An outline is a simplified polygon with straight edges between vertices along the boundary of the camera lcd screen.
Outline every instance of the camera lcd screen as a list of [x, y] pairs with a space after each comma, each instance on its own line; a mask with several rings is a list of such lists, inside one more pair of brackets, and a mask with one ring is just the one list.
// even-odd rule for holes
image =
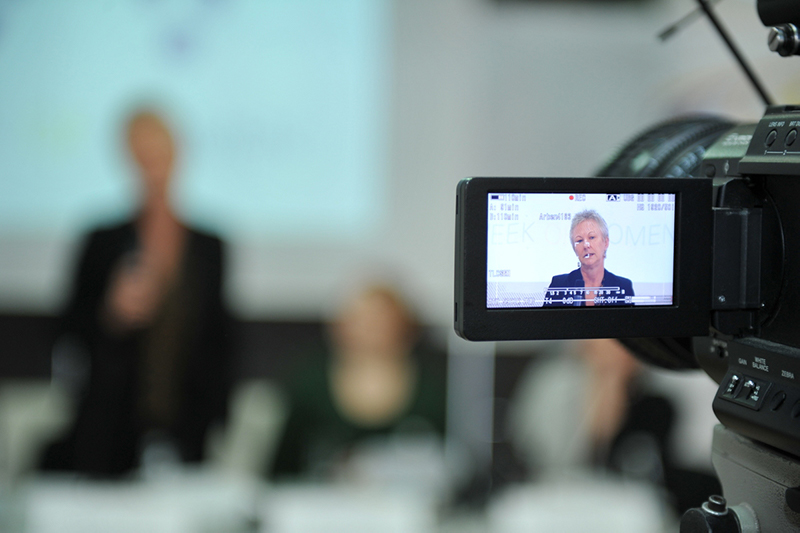
[[655, 336], [688, 337], [708, 334], [711, 304], [712, 180], [705, 178], [474, 178], [462, 179], [457, 189], [454, 324], [459, 335], [470, 340], [503, 340]]
[[487, 195], [487, 223], [486, 308], [493, 309], [547, 307], [668, 306], [673, 304], [676, 194], [671, 192], [583, 193], [579, 192], [549, 193], [512, 193], [492, 192]]

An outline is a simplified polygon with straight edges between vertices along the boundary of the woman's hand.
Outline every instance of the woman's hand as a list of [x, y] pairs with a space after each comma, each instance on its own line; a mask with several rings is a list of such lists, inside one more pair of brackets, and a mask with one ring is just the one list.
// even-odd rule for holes
[[161, 285], [158, 274], [158, 270], [141, 257], [135, 258], [127, 257], [121, 263], [113, 275], [107, 293], [105, 309], [105, 321], [111, 329], [121, 332], [144, 328], [150, 324], [154, 318], [161, 300]]

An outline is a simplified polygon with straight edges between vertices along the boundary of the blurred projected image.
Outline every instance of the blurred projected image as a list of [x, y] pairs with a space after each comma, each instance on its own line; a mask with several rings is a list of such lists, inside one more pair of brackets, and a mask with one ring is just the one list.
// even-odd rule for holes
[[191, 220], [212, 224], [233, 238], [296, 240], [315, 238], [321, 233], [338, 240], [359, 238], [372, 227], [382, 212], [387, 88], [385, 64], [389, 51], [389, 2], [368, 0], [312, 0], [301, 2], [183, 2], [176, 5], [128, 0], [103, 9], [86, 3], [18, 3], [0, 11], [0, 69], [12, 83], [0, 84], [0, 173], [5, 181], [0, 201], [0, 233], [11, 228], [51, 235], [86, 224], [86, 204], [103, 205], [108, 211], [133, 208], [117, 178], [126, 169], [113, 156], [116, 125], [108, 118], [120, 115], [120, 104], [139, 97], [159, 99], [180, 118], [180, 128], [191, 133], [184, 140], [187, 153], [198, 154], [178, 170], [193, 177], [181, 185], [178, 209]]
[[675, 194], [627, 193], [623, 194], [551, 193], [490, 193], [488, 199], [487, 308], [602, 306], [650, 306], [671, 305], [673, 300]]

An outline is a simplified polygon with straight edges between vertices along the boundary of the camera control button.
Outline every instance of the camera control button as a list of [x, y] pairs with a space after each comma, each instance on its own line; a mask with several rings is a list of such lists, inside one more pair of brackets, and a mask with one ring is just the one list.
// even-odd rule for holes
[[774, 395], [770, 401], [770, 409], [773, 411], [777, 411], [783, 404], [786, 398], [786, 394], [781, 390]]
[[791, 413], [791, 417], [794, 419], [800, 418], [800, 401], [798, 401], [793, 407]]
[[798, 134], [797, 130], [792, 128], [786, 136], [785, 140], [785, 144], [787, 147], [793, 145], [797, 138]]
[[776, 130], [772, 129], [768, 134], [766, 138], [765, 143], [766, 147], [771, 147], [774, 143], [776, 140], [778, 135]]
[[736, 396], [737, 390], [737, 386], [741, 380], [741, 379], [738, 375], [734, 374], [730, 379], [723, 395], [726, 397], [733, 398]]

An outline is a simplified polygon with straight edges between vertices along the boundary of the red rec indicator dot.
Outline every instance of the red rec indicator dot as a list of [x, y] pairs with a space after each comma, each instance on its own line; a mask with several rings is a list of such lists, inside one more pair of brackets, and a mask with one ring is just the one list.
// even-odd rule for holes
[[574, 200], [575, 196], [574, 198], [574, 195], [570, 195], [569, 198], [569, 200]]

